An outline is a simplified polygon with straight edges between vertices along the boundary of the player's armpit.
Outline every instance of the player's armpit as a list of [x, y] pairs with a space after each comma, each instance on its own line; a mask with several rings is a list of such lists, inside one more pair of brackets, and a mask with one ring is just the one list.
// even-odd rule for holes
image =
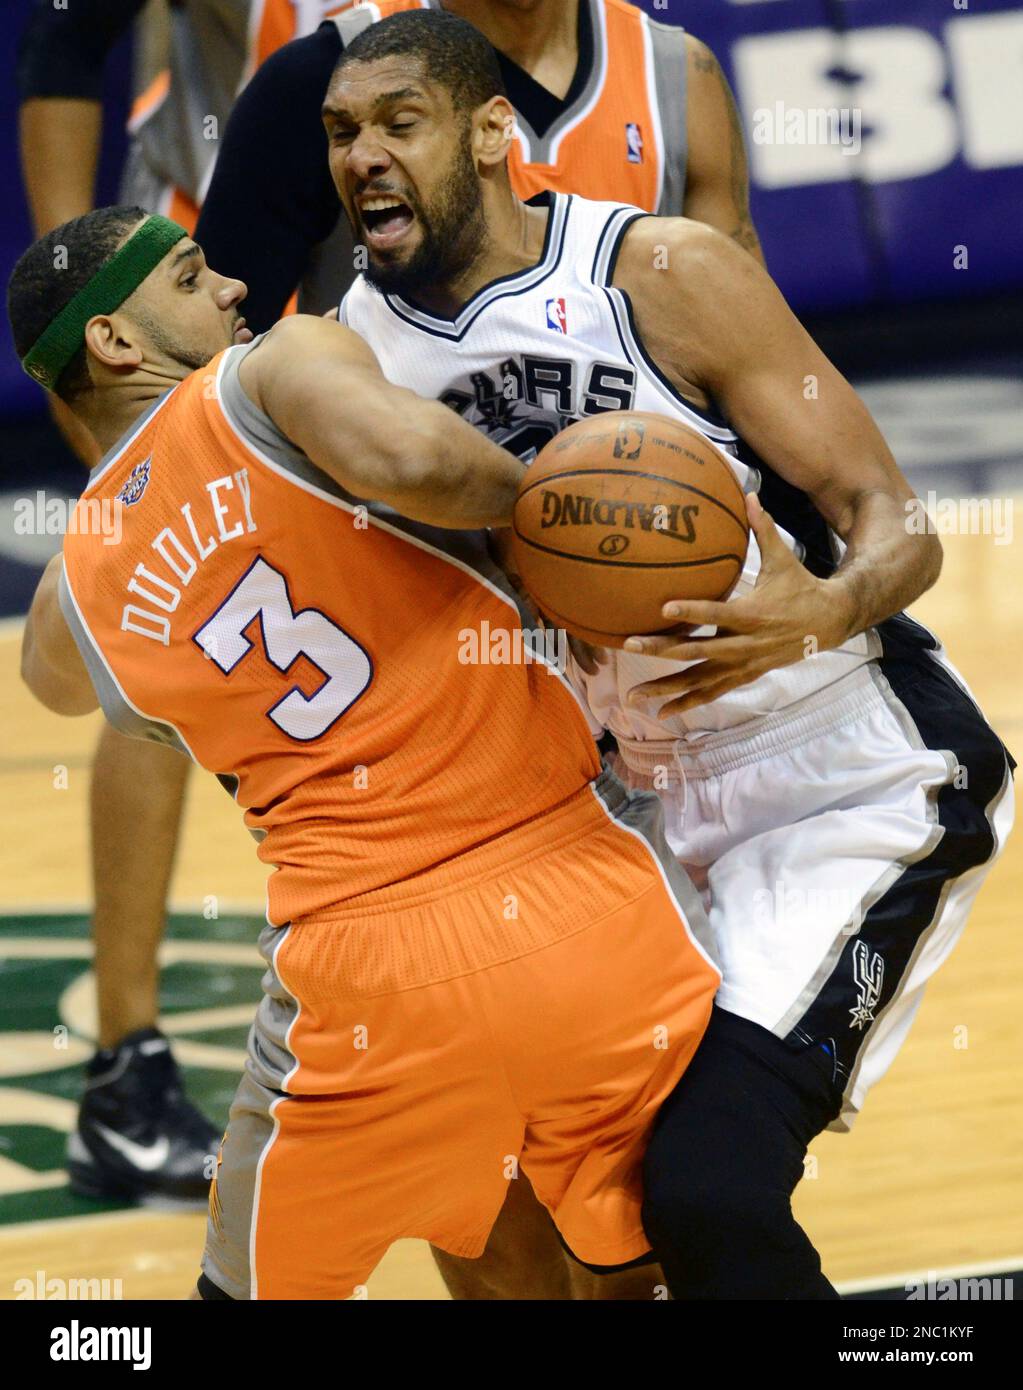
[[62, 570], [62, 558], [59, 554], [50, 560], [36, 590], [23, 635], [21, 657], [21, 676], [34, 696], [47, 708], [60, 715], [73, 716], [88, 714], [98, 708], [99, 702], [86, 667], [59, 605], [58, 587]]
[[712, 51], [696, 37], [687, 34], [687, 115], [688, 151], [684, 205], [685, 216], [714, 226], [763, 263], [763, 254], [750, 212], [748, 162], [741, 118], [726, 77]]
[[277, 325], [243, 361], [238, 376], [244, 391], [310, 459], [355, 496], [383, 502], [403, 514], [434, 525], [468, 529], [509, 524], [522, 466], [513, 456], [490, 442], [439, 402], [427, 400], [386, 380], [369, 346], [353, 331], [315, 316], [295, 315]]

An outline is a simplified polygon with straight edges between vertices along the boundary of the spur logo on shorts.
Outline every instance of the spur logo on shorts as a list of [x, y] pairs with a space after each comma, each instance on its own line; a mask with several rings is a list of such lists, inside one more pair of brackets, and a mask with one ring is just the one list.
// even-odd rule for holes
[[861, 940], [854, 945], [852, 956], [854, 981], [858, 992], [856, 1005], [850, 1011], [852, 1018], [850, 1027], [860, 1030], [875, 1021], [875, 1010], [880, 1000], [884, 974], [884, 963], [880, 954], [872, 950]]
[[639, 164], [643, 162], [643, 140], [640, 124], [633, 122], [628, 122], [625, 127], [626, 143], [626, 153], [628, 162]]
[[150, 479], [151, 457], [137, 464], [132, 470], [125, 483], [116, 495], [116, 499], [126, 506], [135, 505], [141, 498]]

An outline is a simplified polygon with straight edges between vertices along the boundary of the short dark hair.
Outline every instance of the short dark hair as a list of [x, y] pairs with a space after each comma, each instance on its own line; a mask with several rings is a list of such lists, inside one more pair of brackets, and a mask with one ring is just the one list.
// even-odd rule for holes
[[349, 63], [375, 61], [393, 56], [410, 57], [421, 61], [430, 78], [447, 87], [456, 111], [473, 110], [495, 96], [507, 94], [495, 51], [486, 38], [470, 23], [454, 15], [432, 11], [405, 11], [370, 25], [345, 47], [334, 70], [335, 78]]
[[[141, 207], [122, 205], [97, 209], [64, 223], [39, 239], [18, 259], [7, 285], [7, 310], [16, 351], [22, 359], [57, 315], [112, 257], [131, 229], [149, 214]], [[68, 402], [91, 386], [84, 342], [55, 383], [55, 393]]]

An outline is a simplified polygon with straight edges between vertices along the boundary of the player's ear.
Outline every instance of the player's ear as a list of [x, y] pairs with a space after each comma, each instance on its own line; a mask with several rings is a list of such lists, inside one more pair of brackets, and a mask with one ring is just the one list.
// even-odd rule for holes
[[84, 339], [88, 350], [93, 358], [103, 365], [114, 370], [138, 367], [143, 359], [143, 353], [132, 324], [126, 317], [116, 313], [112, 315], [95, 315], [85, 326]]
[[515, 116], [513, 108], [504, 96], [496, 96], [477, 109], [474, 115], [473, 149], [475, 157], [481, 166], [497, 166], [506, 160], [511, 146], [515, 124]]

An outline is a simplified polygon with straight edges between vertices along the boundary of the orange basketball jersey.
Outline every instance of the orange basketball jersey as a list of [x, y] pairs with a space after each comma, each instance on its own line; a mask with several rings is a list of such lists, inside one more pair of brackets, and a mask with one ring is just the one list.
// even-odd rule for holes
[[[518, 112], [515, 142], [509, 157], [510, 180], [517, 195], [526, 199], [546, 189], [579, 194], [590, 199], [625, 202], [662, 215], [682, 214], [686, 153], [686, 52], [684, 31], [676, 25], [660, 24], [626, 0], [579, 0], [587, 10], [593, 45], [593, 60], [589, 74], [574, 100], [543, 134], [535, 132], [522, 112]], [[335, 21], [345, 42], [367, 24], [405, 10], [443, 8], [439, 0], [358, 0]]]
[[274, 924], [329, 911], [338, 903], [416, 874], [542, 815], [580, 791], [601, 769], [585, 717], [564, 679], [524, 644], [520, 611], [481, 534], [433, 530], [355, 503], [287, 440], [241, 390], [237, 368], [252, 344], [229, 349], [157, 401], [92, 473], [65, 540], [61, 603], [109, 718], [121, 731], [177, 745], [222, 780], [243, 808], [263, 860], [276, 868], [269, 885], [269, 918]]

